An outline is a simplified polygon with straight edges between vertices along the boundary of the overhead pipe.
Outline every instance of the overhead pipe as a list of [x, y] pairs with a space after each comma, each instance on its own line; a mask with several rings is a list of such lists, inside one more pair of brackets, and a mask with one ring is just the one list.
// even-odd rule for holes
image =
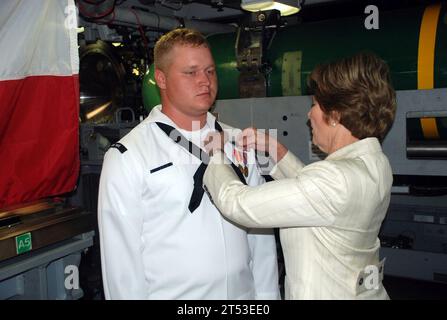
[[126, 8], [114, 7], [115, 3], [114, 1], [104, 1], [96, 5], [82, 1], [78, 1], [78, 3], [81, 14], [91, 18], [100, 23], [109, 23], [118, 22], [129, 23], [136, 26], [140, 25], [154, 28], [162, 30], [170, 30], [181, 27], [185, 27], [194, 29], [205, 34], [225, 33], [234, 32], [237, 28], [230, 25], [220, 24], [196, 20], [174, 18], [160, 15], [154, 12], [147, 12], [130, 8]]

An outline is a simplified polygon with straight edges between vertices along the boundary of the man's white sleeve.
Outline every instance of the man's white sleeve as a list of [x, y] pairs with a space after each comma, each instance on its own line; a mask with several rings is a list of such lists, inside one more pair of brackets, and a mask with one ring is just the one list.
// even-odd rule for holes
[[101, 174], [99, 190], [98, 209], [98, 223], [100, 239], [102, 272], [105, 296], [106, 299], [148, 299], [148, 290], [145, 278], [142, 257], [142, 229], [143, 219], [140, 206], [141, 182], [138, 173], [138, 166], [131, 156], [128, 151], [121, 153], [116, 148], [112, 148], [106, 153]]

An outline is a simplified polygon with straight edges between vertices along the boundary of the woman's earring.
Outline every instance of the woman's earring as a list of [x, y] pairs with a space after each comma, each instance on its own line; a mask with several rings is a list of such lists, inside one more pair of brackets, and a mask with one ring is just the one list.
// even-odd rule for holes
[[336, 126], [336, 122], [332, 122], [331, 124], [334, 128]]

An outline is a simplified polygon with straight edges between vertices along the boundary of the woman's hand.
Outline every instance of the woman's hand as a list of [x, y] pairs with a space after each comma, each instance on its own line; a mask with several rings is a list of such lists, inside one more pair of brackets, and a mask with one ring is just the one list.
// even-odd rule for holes
[[204, 141], [204, 147], [206, 152], [211, 156], [217, 151], [219, 150], [223, 151], [226, 140], [226, 137], [225, 132], [220, 132], [214, 131], [216, 132], [210, 132], [206, 137]]
[[275, 163], [279, 161], [284, 157], [288, 150], [281, 143], [271, 136], [266, 133], [265, 130], [258, 130], [254, 128], [246, 128], [240, 133], [236, 139], [236, 146], [243, 150], [254, 149], [259, 152], [263, 152], [272, 158]]

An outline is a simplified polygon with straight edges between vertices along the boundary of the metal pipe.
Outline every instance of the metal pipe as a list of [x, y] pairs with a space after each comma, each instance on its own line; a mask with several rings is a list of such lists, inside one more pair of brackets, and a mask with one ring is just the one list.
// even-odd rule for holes
[[427, 141], [423, 142], [416, 142], [408, 143], [406, 149], [407, 154], [407, 158], [411, 159], [418, 158], [444, 159], [447, 159], [447, 145], [445, 141]]
[[[97, 22], [106, 23], [113, 23], [114, 21], [128, 23], [136, 26], [141, 25], [163, 30], [171, 30], [183, 26], [188, 28], [192, 28], [205, 34], [234, 32], [237, 28], [230, 25], [213, 23], [196, 20], [185, 20], [181, 21], [181, 19], [160, 15], [154, 12], [147, 12], [135, 9], [115, 7], [114, 11], [102, 18], [97, 20]], [[82, 1], [82, 7], [89, 12], [105, 11], [104, 6], [96, 6]]]

